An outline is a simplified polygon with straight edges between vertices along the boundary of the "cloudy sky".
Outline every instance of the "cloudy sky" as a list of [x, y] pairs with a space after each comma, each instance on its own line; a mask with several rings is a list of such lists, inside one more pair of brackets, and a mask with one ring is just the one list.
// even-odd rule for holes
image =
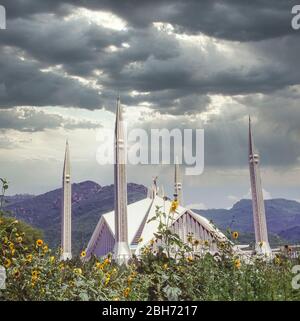
[[[41, 193], [60, 186], [65, 139], [69, 139], [72, 157], [73, 180], [77, 182], [89, 179], [104, 185], [113, 183], [113, 166], [100, 166], [96, 160], [96, 152], [101, 147], [97, 138], [102, 128], [113, 126], [116, 98], [119, 93], [126, 112], [126, 119], [131, 127], [146, 128], [203, 128], [205, 132], [205, 170], [201, 176], [183, 176], [185, 203], [200, 207], [229, 207], [240, 198], [249, 196], [249, 176], [247, 164], [247, 116], [252, 115], [255, 143], [261, 155], [261, 173], [266, 197], [281, 197], [300, 200], [300, 32], [291, 28], [291, 9], [298, 1], [282, 0], [215, 0], [155, 1], [125, 0], [121, 1], [105, 0], [68, 1], [60, 0], [1, 0], [7, 11], [7, 29], [0, 31], [0, 175], [10, 180], [10, 193]], [[160, 184], [171, 194], [173, 169], [170, 165], [156, 166], [129, 166], [129, 181], [150, 185], [152, 176], [158, 175]]]

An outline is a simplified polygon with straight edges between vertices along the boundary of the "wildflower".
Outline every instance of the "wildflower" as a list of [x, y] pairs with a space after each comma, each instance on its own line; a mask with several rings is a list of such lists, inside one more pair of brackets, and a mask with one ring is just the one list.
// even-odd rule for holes
[[19, 270], [17, 269], [15, 269], [13, 273], [13, 274], [15, 278], [19, 278], [21, 274]]
[[259, 241], [259, 245], [261, 248], [264, 244], [264, 242], [262, 240], [260, 243]]
[[79, 268], [74, 268], [73, 272], [78, 275], [81, 275], [82, 274], [82, 270]]
[[163, 269], [166, 270], [168, 269], [168, 264], [165, 263], [163, 266]]
[[39, 239], [36, 241], [36, 246], [39, 247], [41, 247], [43, 244], [44, 243], [43, 240]]
[[191, 256], [187, 257], [187, 261], [189, 262], [193, 262], [194, 260], [194, 258], [190, 255]]
[[3, 239], [4, 244], [7, 244], [8, 242], [8, 237], [6, 235]]
[[110, 258], [106, 258], [103, 263], [105, 265], [112, 263], [111, 262]]
[[138, 244], [139, 243], [143, 242], [143, 238], [141, 236], [138, 240]]
[[4, 264], [5, 268], [9, 268], [11, 265], [11, 260], [7, 258], [4, 260]]
[[48, 245], [45, 245], [43, 248], [43, 252], [46, 253], [49, 251]]
[[199, 240], [194, 240], [194, 245], [197, 246], [201, 243], [200, 242]]
[[52, 255], [49, 259], [51, 264], [53, 264], [55, 261], [55, 257], [53, 256]]
[[13, 257], [15, 253], [15, 249], [13, 249], [15, 248], [11, 249], [11, 254]]
[[33, 270], [32, 273], [32, 278], [37, 278], [39, 275], [39, 271], [35, 270]]
[[129, 296], [131, 289], [132, 288], [128, 287], [124, 290], [124, 297], [127, 298]]
[[233, 239], [237, 239], [239, 237], [239, 233], [237, 231], [233, 231], [235, 232], [232, 232], [232, 235]]
[[177, 200], [173, 200], [171, 204], [170, 211], [171, 212], [173, 212], [174, 213], [178, 207], [178, 201]]
[[234, 266], [238, 269], [241, 267], [241, 263], [240, 259], [236, 259], [234, 262]]
[[106, 277], [104, 285], [107, 286], [110, 281], [110, 276]]
[[33, 257], [32, 254], [28, 254], [26, 257], [26, 261], [27, 263], [31, 263]]
[[205, 246], [209, 246], [209, 241], [207, 240], [205, 240], [204, 243]]
[[154, 245], [155, 242], [153, 238], [152, 240], [151, 238], [150, 243], [151, 246]]
[[65, 268], [64, 264], [62, 263], [59, 264], [59, 269], [62, 270]]
[[82, 251], [80, 255], [82, 257], [80, 258], [85, 258], [86, 256], [86, 251]]
[[15, 244], [11, 243], [10, 242], [9, 247], [11, 251], [14, 250], [14, 245]]
[[225, 243], [224, 242], [220, 242], [219, 244], [219, 248], [223, 249], [225, 247]]
[[99, 262], [96, 262], [96, 268], [100, 270], [103, 270], [104, 266], [104, 265]]
[[193, 243], [193, 236], [192, 235], [188, 235], [187, 240], [189, 243]]
[[17, 237], [16, 241], [18, 242], [16, 243], [22, 243], [23, 240], [21, 236]]
[[274, 258], [274, 263], [277, 265], [279, 265], [281, 262], [280, 258], [277, 256]]
[[133, 279], [130, 275], [127, 280], [129, 286], [131, 283], [132, 283]]

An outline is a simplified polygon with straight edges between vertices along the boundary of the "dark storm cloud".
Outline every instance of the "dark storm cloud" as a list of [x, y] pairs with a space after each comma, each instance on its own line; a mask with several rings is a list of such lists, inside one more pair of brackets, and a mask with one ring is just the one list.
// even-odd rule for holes
[[77, 121], [68, 117], [64, 117], [60, 115], [56, 114], [46, 113], [45, 111], [39, 110], [35, 108], [15, 108], [11, 109], [0, 109], [0, 128], [3, 130], [8, 129], [12, 129], [25, 132], [35, 132], [42, 131], [46, 129], [52, 129], [63, 128], [72, 130], [73, 129], [92, 129], [99, 128], [100, 125], [92, 122], [83, 120]]
[[98, 107], [101, 103], [101, 99], [97, 91], [83, 86], [78, 81], [70, 79], [58, 74], [39, 71], [43, 66], [38, 62], [26, 60], [22, 60], [17, 56], [17, 52], [3, 49], [0, 52], [0, 68], [1, 72], [0, 77], [0, 107], [4, 108], [16, 106], [46, 106], [50, 105], [75, 106], [93, 109]]
[[230, 0], [225, 1], [219, 0], [169, 0], [157, 1], [125, 0], [121, 1], [113, 0], [90, 0], [86, 1], [78, 0], [65, 0], [60, 1], [56, 0], [27, 0], [26, 2], [19, 0], [14, 1], [6, 0], [4, 3], [12, 17], [23, 17], [27, 15], [39, 13], [53, 12], [59, 14], [67, 14], [71, 10], [71, 6], [79, 6], [91, 9], [104, 10], [112, 12], [121, 17], [131, 25], [137, 28], [146, 28], [153, 22], [157, 21], [168, 22], [176, 26], [179, 31], [190, 33], [204, 33], [210, 36], [226, 39], [239, 41], [260, 40], [270, 38], [279, 37], [293, 32], [290, 27], [291, 13], [291, 8], [298, 2], [294, 0], [254, 0], [250, 1]]

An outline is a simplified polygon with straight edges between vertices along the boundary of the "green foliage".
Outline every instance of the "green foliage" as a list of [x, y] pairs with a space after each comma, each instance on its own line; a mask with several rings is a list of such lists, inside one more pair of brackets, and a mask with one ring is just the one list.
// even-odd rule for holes
[[[6, 290], [0, 290], [0, 300], [74, 300], [78, 301], [95, 300], [300, 300], [300, 291], [292, 288], [291, 283], [293, 275], [290, 268], [300, 262], [284, 256], [278, 256], [271, 260], [255, 256], [244, 260], [232, 252], [230, 241], [217, 244], [219, 250], [216, 255], [211, 255], [207, 250], [197, 256], [193, 250], [197, 243], [205, 250], [209, 246], [204, 242], [200, 243], [192, 235], [188, 235], [188, 244], [184, 243], [169, 227], [173, 219], [176, 206], [173, 211], [166, 214], [158, 207], [155, 216], [152, 220], [158, 221], [158, 229], [154, 239], [149, 244], [143, 248], [142, 253], [139, 257], [133, 257], [127, 266], [117, 266], [111, 259], [110, 255], [100, 259], [93, 257], [89, 262], [85, 263], [78, 257], [66, 262], [60, 261], [60, 251], [52, 252], [34, 232], [26, 229], [25, 225], [10, 218], [1, 218], [0, 231], [1, 250], [0, 255], [0, 265], [5, 265], [7, 272]], [[32, 239], [26, 239], [27, 234], [32, 234]], [[83, 251], [80, 257], [84, 258], [86, 254]]]

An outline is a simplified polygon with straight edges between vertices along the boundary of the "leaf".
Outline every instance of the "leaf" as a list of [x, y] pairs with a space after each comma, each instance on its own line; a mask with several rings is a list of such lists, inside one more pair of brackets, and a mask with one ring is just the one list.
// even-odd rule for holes
[[167, 285], [163, 290], [163, 291], [166, 295], [167, 299], [170, 301], [178, 301], [178, 299], [182, 292], [178, 287], [172, 287], [169, 285]]

